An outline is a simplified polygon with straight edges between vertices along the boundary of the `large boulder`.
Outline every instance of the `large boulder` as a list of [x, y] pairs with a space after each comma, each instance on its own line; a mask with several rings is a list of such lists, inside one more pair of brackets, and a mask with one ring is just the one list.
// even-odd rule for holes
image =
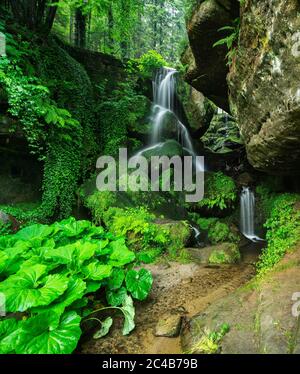
[[230, 25], [234, 19], [238, 16], [239, 4], [237, 0], [208, 0], [204, 1], [200, 1], [195, 9], [191, 18], [188, 23], [188, 34], [191, 47], [187, 49], [183, 56], [183, 63], [189, 66], [186, 76], [186, 81], [224, 110], [228, 110], [228, 88], [226, 78], [228, 71], [225, 60], [227, 52], [226, 47], [222, 47], [214, 48], [213, 45], [219, 40], [227, 36], [226, 32], [219, 32], [220, 28]]
[[207, 98], [200, 92], [191, 86], [181, 79], [179, 79], [177, 86], [178, 96], [182, 105], [182, 108], [185, 114], [187, 122], [189, 126], [189, 130], [194, 138], [200, 138], [208, 129], [210, 125], [212, 119], [218, 108]]
[[299, 87], [300, 65], [299, 40], [300, 20], [299, 16], [300, 4], [297, 0], [284, 1], [280, 0], [275, 0], [271, 2], [254, 0], [245, 0], [242, 5], [240, 35], [238, 50], [229, 74], [228, 81], [230, 89], [230, 97], [231, 109], [237, 119], [243, 137], [245, 142], [249, 161], [257, 169], [272, 174], [290, 174], [299, 173], [300, 147], [300, 91]]
[[300, 246], [293, 254], [288, 254], [276, 268], [264, 278], [260, 280], [256, 287], [244, 287], [211, 305], [203, 312], [194, 317], [184, 325], [181, 340], [184, 351], [196, 353], [203, 353], [201, 343], [205, 335], [209, 337], [211, 333], [220, 331], [225, 323], [229, 328], [226, 333], [218, 343], [218, 352], [226, 354], [273, 354], [300, 353], [300, 337], [298, 312], [299, 306], [297, 302], [300, 285]]

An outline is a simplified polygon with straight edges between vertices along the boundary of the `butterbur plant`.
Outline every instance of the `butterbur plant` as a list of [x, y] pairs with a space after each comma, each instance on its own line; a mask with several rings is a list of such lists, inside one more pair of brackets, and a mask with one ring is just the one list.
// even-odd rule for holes
[[[76, 221], [73, 217], [69, 219], [49, 225], [36, 224], [25, 228], [13, 235], [7, 235], [0, 238], [0, 292], [5, 296], [6, 316], [0, 319], [0, 353], [51, 354], [68, 354], [74, 351], [82, 334], [81, 325], [84, 321], [90, 320], [98, 322], [100, 330], [93, 335], [96, 339], [108, 334], [113, 322], [111, 317], [102, 320], [99, 316], [103, 310], [120, 311], [124, 317], [123, 335], [127, 335], [135, 328], [133, 299], [144, 300], [152, 287], [152, 274], [144, 269], [137, 271], [133, 269], [135, 254], [126, 247], [124, 238], [116, 237], [106, 231], [101, 227], [97, 227], [86, 221]], [[102, 308], [94, 310], [90, 299], [94, 299]], [[102, 296], [106, 294], [106, 301]], [[92, 294], [93, 298], [88, 297]]]

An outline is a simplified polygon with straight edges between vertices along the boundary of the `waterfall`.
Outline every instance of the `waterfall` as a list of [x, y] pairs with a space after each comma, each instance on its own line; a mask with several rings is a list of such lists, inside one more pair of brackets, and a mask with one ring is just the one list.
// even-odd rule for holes
[[241, 213], [240, 220], [240, 228], [243, 235], [247, 238], [252, 241], [261, 241], [262, 239], [255, 235], [255, 194], [251, 191], [249, 187], [243, 187], [240, 199], [241, 206], [240, 209]]
[[[175, 102], [176, 92], [176, 74], [178, 73], [175, 69], [169, 68], [161, 68], [157, 73], [153, 82], [153, 101], [151, 117], [152, 127], [150, 146], [140, 151], [137, 155], [139, 156], [148, 151], [163, 146], [168, 135], [166, 130], [170, 130], [170, 121], [172, 126], [172, 132], [174, 133], [174, 137], [182, 147], [186, 153], [196, 158], [196, 153], [193, 146], [192, 140], [186, 127], [180, 120], [176, 112]], [[196, 162], [196, 166], [197, 170], [204, 171], [200, 163]]]

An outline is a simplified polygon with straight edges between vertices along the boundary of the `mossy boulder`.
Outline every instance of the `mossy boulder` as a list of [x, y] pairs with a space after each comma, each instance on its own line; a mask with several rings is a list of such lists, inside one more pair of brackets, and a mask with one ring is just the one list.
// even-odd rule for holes
[[143, 156], [150, 160], [152, 156], [165, 156], [169, 157], [178, 156], [183, 156], [184, 154], [182, 147], [176, 140], [169, 139], [165, 142], [159, 144], [155, 146], [145, 150], [142, 154], [143, 154]]
[[206, 248], [187, 248], [186, 250], [193, 261], [197, 263], [204, 264], [234, 264], [241, 260], [241, 256], [237, 244], [233, 243], [223, 243], [217, 245], [205, 247]]
[[208, 261], [212, 264], [233, 264], [237, 262], [241, 259], [241, 257], [237, 244], [231, 243], [222, 243], [222, 244], [211, 247], [211, 253]]
[[188, 245], [191, 239], [192, 235], [192, 229], [187, 221], [173, 221], [163, 222], [165, 221], [159, 222], [159, 220], [156, 224], [159, 231], [168, 233], [169, 247], [172, 251], [176, 251], [182, 249]]
[[224, 31], [220, 32], [220, 28], [230, 25], [233, 20], [239, 16], [239, 2], [235, 0], [218, 1], [214, 0], [208, 0], [204, 1], [196, 1], [192, 15], [188, 21], [187, 26], [190, 45], [183, 57], [183, 63], [188, 66], [188, 70], [186, 74], [186, 80], [196, 89], [201, 92], [220, 107], [228, 111], [228, 87], [226, 82], [226, 78], [228, 71], [228, 66], [226, 66], [226, 60], [227, 48], [223, 46], [216, 48], [212, 47], [216, 42], [228, 35], [228, 32]]

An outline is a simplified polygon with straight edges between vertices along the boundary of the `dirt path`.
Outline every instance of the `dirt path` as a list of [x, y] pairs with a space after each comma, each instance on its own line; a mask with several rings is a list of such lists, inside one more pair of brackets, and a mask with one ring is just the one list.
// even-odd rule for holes
[[181, 353], [180, 338], [163, 338], [154, 336], [155, 327], [160, 318], [167, 313], [179, 314], [185, 317], [190, 317], [204, 310], [212, 303], [229, 294], [252, 278], [255, 272], [253, 264], [256, 254], [246, 252], [242, 263], [237, 265], [226, 265], [210, 267], [193, 263], [189, 264], [169, 263], [146, 266], [152, 272], [154, 279], [153, 289], [149, 298], [146, 302], [136, 304], [136, 330], [129, 336], [125, 337], [121, 335], [122, 323], [122, 318], [116, 320], [115, 327], [108, 337], [96, 341], [92, 340], [83, 343], [81, 349], [82, 353], [93, 353], [122, 354], [130, 353], [169, 354]]

